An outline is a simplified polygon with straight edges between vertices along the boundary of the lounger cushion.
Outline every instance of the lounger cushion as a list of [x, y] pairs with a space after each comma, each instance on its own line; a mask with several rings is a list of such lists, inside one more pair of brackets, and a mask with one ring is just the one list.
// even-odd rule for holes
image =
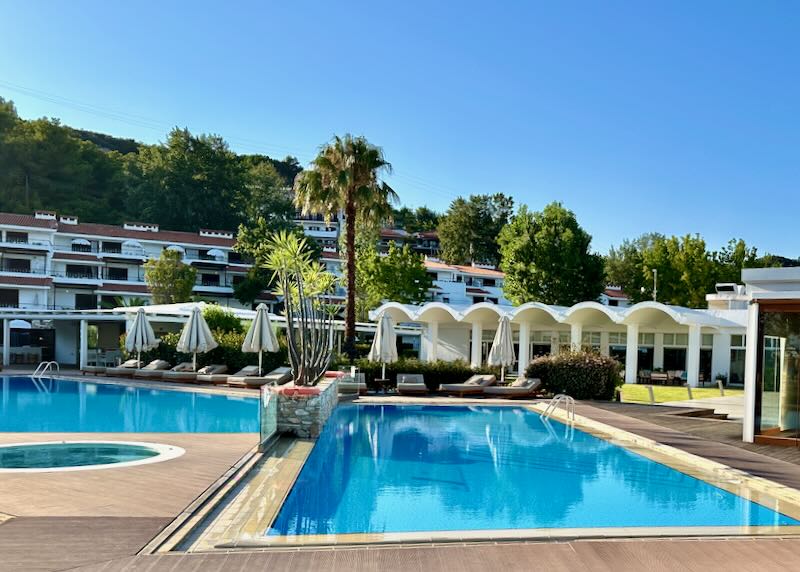
[[528, 386], [531, 382], [531, 380], [527, 378], [521, 377], [520, 377], [511, 384], [509, 385], [512, 387], [524, 387]]

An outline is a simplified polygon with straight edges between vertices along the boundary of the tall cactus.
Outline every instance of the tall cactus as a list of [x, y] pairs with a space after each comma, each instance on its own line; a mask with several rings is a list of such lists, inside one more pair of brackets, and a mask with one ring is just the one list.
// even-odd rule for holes
[[287, 329], [287, 342], [289, 359], [295, 384], [302, 386], [314, 386], [323, 378], [332, 358], [335, 308], [325, 301], [326, 295], [330, 292], [336, 279], [317, 262], [312, 261], [310, 252], [305, 240], [292, 233], [278, 232], [266, 246], [264, 267], [272, 270], [277, 282], [276, 294], [283, 296]]

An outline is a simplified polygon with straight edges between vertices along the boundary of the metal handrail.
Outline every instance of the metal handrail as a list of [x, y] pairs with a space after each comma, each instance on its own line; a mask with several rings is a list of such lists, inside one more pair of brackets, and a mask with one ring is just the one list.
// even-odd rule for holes
[[564, 394], [555, 395], [544, 411], [540, 415], [541, 418], [550, 418], [560, 404], [563, 406], [568, 420], [574, 422], [575, 418], [575, 400], [571, 396]]
[[40, 362], [31, 377], [35, 379], [41, 379], [48, 371], [52, 371], [55, 365], [55, 371], [60, 375], [60, 365], [55, 361], [44, 361]]

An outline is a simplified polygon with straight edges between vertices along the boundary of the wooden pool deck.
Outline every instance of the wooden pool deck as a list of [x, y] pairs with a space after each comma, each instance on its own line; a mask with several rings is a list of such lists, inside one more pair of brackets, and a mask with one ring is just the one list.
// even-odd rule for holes
[[[173, 461], [124, 469], [55, 474], [15, 476], [0, 475], [0, 571], [160, 571], [312, 570], [329, 571], [348, 570], [403, 571], [430, 570], [607, 570], [611, 571], [644, 570], [785, 570], [800, 567], [800, 538], [599, 539], [552, 542], [513, 542], [432, 544], [389, 546], [281, 549], [222, 552], [137, 555], [141, 548], [255, 443], [253, 435], [136, 435], [136, 440], [164, 442], [184, 447], [188, 454]], [[746, 445], [740, 442], [741, 425], [735, 422], [722, 422], [679, 416], [673, 408], [608, 403], [578, 403], [578, 413], [601, 422], [749, 472], [800, 489], [800, 451], [788, 448]], [[62, 439], [58, 434], [0, 434], [0, 442]], [[446, 399], [439, 403], [476, 402]], [[3, 520], [4, 513], [15, 518]]]

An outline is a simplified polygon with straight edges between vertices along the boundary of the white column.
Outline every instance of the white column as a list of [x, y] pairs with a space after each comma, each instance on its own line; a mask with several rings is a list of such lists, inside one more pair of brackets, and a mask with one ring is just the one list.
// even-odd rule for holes
[[87, 366], [88, 356], [88, 320], [80, 320], [79, 337], [79, 366], [82, 370]]
[[3, 343], [2, 362], [3, 366], [10, 366], [10, 319], [3, 319]]
[[656, 332], [654, 335], [654, 344], [653, 365], [653, 369], [664, 369], [664, 334], [661, 332]]
[[519, 339], [519, 348], [518, 363], [519, 375], [522, 376], [530, 363], [530, 325], [527, 321], [520, 324]]
[[551, 352], [550, 350], [551, 355], [558, 355], [560, 352], [560, 331], [556, 330], [551, 333], [552, 337], [551, 338]]
[[481, 355], [482, 338], [483, 332], [482, 324], [476, 322], [472, 324], [471, 339], [470, 366], [473, 368], [477, 368], [481, 367], [482, 356]]
[[630, 384], [637, 383], [638, 373], [638, 348], [639, 328], [639, 324], [630, 324], [627, 328], [627, 341], [625, 371], [625, 382]]
[[427, 362], [435, 362], [437, 358], [439, 336], [438, 335], [438, 322], [431, 322], [427, 324], [428, 330], [429, 350], [427, 356]]
[[757, 369], [758, 325], [759, 303], [751, 303], [748, 309], [748, 318], [746, 340], [745, 381], [745, 393], [743, 423], [743, 442], [754, 442], [755, 424], [756, 380]]
[[691, 325], [689, 328], [688, 343], [686, 363], [688, 385], [692, 387], [699, 387], [700, 354], [701, 342], [701, 327], [698, 325]]
[[605, 331], [602, 331], [600, 341], [600, 351], [601, 355], [606, 356], [610, 356], [609, 332]]
[[571, 324], [571, 345], [573, 349], [580, 350], [582, 343], [582, 324]]
[[716, 383], [715, 378], [717, 374], [723, 374], [729, 379], [730, 375], [731, 347], [731, 335], [728, 333], [716, 333], [713, 335], [712, 356], [712, 362], [711, 381]]

